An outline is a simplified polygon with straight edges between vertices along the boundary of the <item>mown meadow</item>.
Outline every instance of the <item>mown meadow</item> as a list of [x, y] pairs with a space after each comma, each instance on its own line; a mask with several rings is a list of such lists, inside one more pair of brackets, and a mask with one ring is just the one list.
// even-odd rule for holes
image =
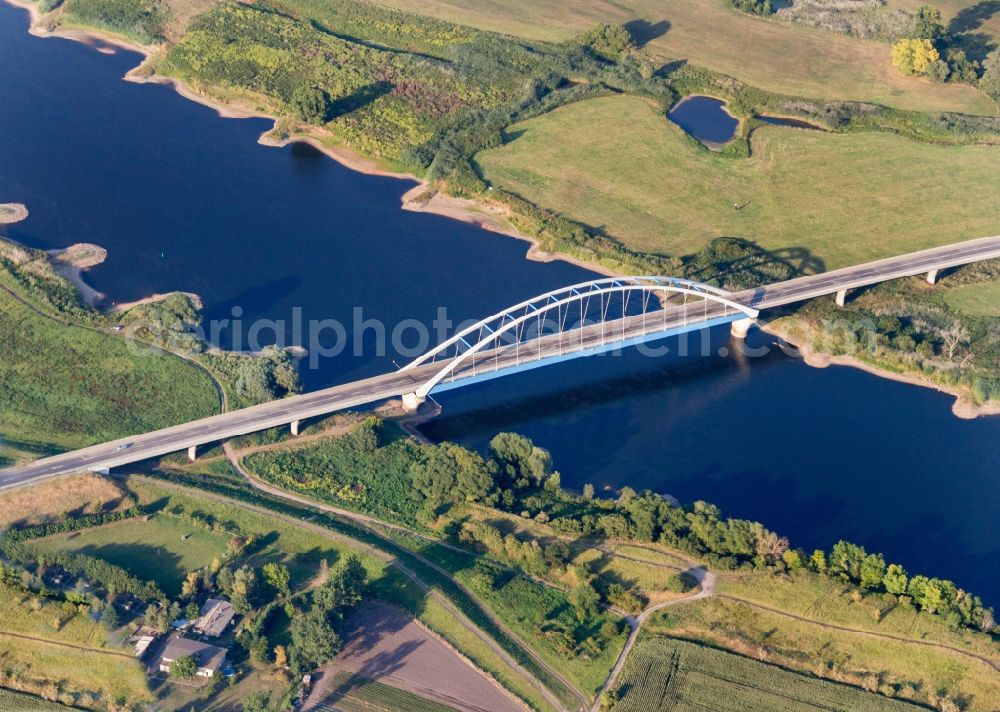
[[1000, 232], [1000, 205], [992, 198], [1000, 188], [1000, 146], [936, 146], [882, 133], [835, 133], [769, 126], [754, 130], [751, 157], [737, 160], [705, 149], [667, 120], [659, 106], [640, 98], [614, 96], [575, 103], [510, 128], [505, 146], [478, 154], [477, 161], [489, 182], [604, 232], [634, 251], [689, 255], [720, 235], [741, 236], [772, 252], [801, 251], [818, 271]]

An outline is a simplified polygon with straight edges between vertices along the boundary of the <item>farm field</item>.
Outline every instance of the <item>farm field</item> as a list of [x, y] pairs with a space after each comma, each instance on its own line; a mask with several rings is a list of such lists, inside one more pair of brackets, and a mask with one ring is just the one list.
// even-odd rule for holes
[[938, 705], [941, 699], [965, 701], [965, 712], [995, 712], [991, 701], [1000, 697], [1000, 681], [994, 668], [988, 664], [949, 650], [842, 631], [750, 606], [744, 603], [717, 596], [710, 599], [675, 606], [651, 616], [646, 630], [650, 633], [697, 641], [811, 675], [893, 695], [897, 699], [928, 705]]
[[338, 672], [333, 677], [331, 684], [335, 692], [328, 698], [309, 708], [321, 712], [394, 712], [398, 710], [406, 710], [410, 712], [454, 712], [452, 708], [422, 698], [408, 692], [348, 673]]
[[664, 61], [681, 59], [729, 75], [765, 90], [814, 98], [868, 101], [905, 109], [928, 111], [951, 111], [991, 115], [998, 111], [994, 102], [970, 86], [956, 85], [941, 86], [924, 79], [903, 76], [892, 68], [888, 44], [843, 36], [804, 26], [748, 16], [730, 8], [725, 0], [628, 0], [624, 2], [572, 0], [383, 0], [382, 4], [488, 30], [534, 39], [556, 41], [567, 39], [599, 23], [630, 23], [646, 41], [645, 51]]
[[946, 303], [952, 308], [973, 316], [992, 317], [1000, 317], [1000, 281], [992, 283], [962, 286], [945, 291], [944, 298]]
[[623, 671], [620, 688], [621, 700], [613, 708], [618, 712], [649, 712], [711, 709], [715, 712], [804, 712], [835, 709], [856, 712], [915, 712], [919, 707], [869, 692], [787, 671], [776, 666], [695, 644], [661, 637], [648, 637], [637, 644]]
[[[517, 712], [521, 708], [489, 680], [415, 622], [410, 616], [399, 609], [380, 603], [374, 602], [348, 616], [343, 631], [344, 647], [335, 659], [326, 665], [306, 707], [317, 701], [319, 709], [344, 707], [342, 698], [363, 694], [368, 686], [363, 684], [354, 689], [356, 683], [366, 679], [383, 686], [410, 693], [429, 702], [428, 709], [453, 709], [469, 712], [486, 709], [496, 712]], [[396, 709], [412, 709], [404, 704]]]
[[1000, 232], [1000, 203], [994, 199], [1000, 186], [1000, 146], [941, 147], [883, 134], [836, 134], [779, 127], [759, 128], [752, 137], [753, 156], [747, 159], [728, 158], [704, 149], [670, 122], [654, 104], [636, 97], [607, 97], [574, 104], [510, 128], [507, 145], [479, 153], [477, 159], [488, 181], [602, 231], [634, 250], [675, 255], [692, 254], [716, 236], [740, 236], [820, 270]]
[[66, 706], [29, 695], [20, 693], [5, 689], [0, 689], [0, 712], [22, 712], [25, 710], [32, 710], [32, 712], [59, 712], [67, 709]]

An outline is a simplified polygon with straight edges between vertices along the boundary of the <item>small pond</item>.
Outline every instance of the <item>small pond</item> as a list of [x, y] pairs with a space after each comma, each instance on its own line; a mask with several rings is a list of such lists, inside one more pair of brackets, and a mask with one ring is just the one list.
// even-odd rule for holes
[[725, 108], [725, 102], [717, 98], [705, 96], [691, 96], [683, 99], [668, 113], [668, 118], [692, 136], [710, 147], [714, 148], [731, 140], [734, 136], [739, 125], [739, 120], [731, 115]]

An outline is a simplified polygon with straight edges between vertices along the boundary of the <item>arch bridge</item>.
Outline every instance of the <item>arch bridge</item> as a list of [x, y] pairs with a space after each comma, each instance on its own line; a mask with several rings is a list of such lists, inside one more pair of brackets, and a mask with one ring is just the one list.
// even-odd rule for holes
[[662, 276], [635, 276], [598, 279], [554, 290], [522, 302], [471, 324], [403, 368], [401, 372], [419, 375], [420, 386], [402, 395], [406, 410], [415, 411], [431, 394], [555, 363], [593, 355], [732, 322], [734, 335], [744, 337], [759, 311], [731, 298], [727, 291], [691, 280]]

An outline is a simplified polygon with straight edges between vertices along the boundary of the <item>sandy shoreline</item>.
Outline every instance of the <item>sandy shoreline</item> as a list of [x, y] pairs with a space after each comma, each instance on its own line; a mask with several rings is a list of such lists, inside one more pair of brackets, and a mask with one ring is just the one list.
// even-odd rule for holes
[[118, 36], [98, 30], [71, 28], [46, 29], [40, 26], [41, 14], [26, 0], [5, 0], [8, 4], [28, 10], [31, 17], [30, 33], [39, 37], [60, 37], [81, 42], [101, 51], [107, 51], [105, 45], [111, 45], [141, 54], [146, 59], [125, 75], [124, 80], [136, 83], [152, 83], [170, 86], [182, 97], [210, 108], [222, 118], [259, 118], [274, 121], [275, 126], [261, 134], [257, 141], [261, 145], [280, 148], [296, 142], [307, 144], [349, 169], [364, 174], [410, 181], [417, 183], [401, 197], [401, 208], [409, 211], [430, 213], [473, 224], [483, 229], [528, 242], [527, 259], [540, 262], [563, 261], [608, 276], [623, 276], [602, 265], [542, 250], [537, 239], [519, 232], [509, 223], [505, 209], [467, 199], [444, 195], [436, 192], [427, 200], [416, 200], [428, 191], [430, 184], [416, 175], [388, 170], [376, 160], [361, 155], [344, 146], [331, 146], [312, 136], [295, 135], [279, 142], [270, 136], [279, 122], [277, 118], [262, 111], [217, 100], [172, 77], [143, 73], [144, 62], [154, 55], [158, 48], [141, 45]]
[[[213, 109], [222, 118], [264, 118], [275, 122], [275, 127], [261, 134], [257, 142], [263, 146], [282, 147], [295, 142], [306, 143], [350, 170], [372, 175], [412, 181], [416, 184], [401, 197], [401, 209], [431, 213], [473, 224], [483, 229], [528, 242], [526, 259], [541, 262], [560, 260], [606, 276], [624, 276], [610, 268], [566, 255], [543, 251], [537, 239], [517, 231], [510, 223], [504, 210], [499, 207], [434, 192], [428, 200], [421, 200], [430, 187], [429, 183], [415, 175], [387, 170], [379, 162], [341, 146], [331, 147], [315, 137], [297, 135], [281, 141], [274, 140], [271, 135], [278, 123], [277, 117], [246, 107], [224, 103], [201, 93], [176, 79], [153, 74], [142, 75], [143, 62], [124, 76], [126, 82], [167, 84], [183, 97]], [[978, 405], [966, 399], [963, 394], [946, 388], [916, 374], [900, 374], [882, 369], [849, 356], [833, 356], [795, 347], [808, 365], [819, 368], [835, 365], [857, 368], [873, 375], [946, 393], [957, 398], [951, 410], [957, 417], [968, 419], [984, 415], [1000, 415], [1000, 401]], [[45, 29], [39, 26], [42, 15], [26, 0], [5, 0], [8, 4], [28, 10], [31, 20], [30, 33], [39, 37], [61, 37], [78, 41], [104, 52], [109, 45], [140, 53], [147, 61], [158, 48], [144, 46], [115, 35], [97, 30], [70, 28]], [[88, 304], [96, 307], [106, 296], [86, 284], [82, 274], [86, 267], [58, 265], [55, 258], [52, 265], [80, 291]], [[169, 295], [155, 294], [137, 301], [114, 306], [108, 311], [119, 311], [141, 304], [157, 301]], [[785, 340], [779, 330], [769, 327], [763, 331]], [[192, 297], [200, 306], [200, 298], [192, 293]]]
[[991, 401], [981, 405], [968, 400], [965, 394], [957, 390], [945, 387], [927, 378], [914, 373], [898, 373], [884, 369], [848, 355], [833, 355], [813, 351], [808, 347], [799, 345], [783, 330], [772, 325], [761, 326], [763, 332], [775, 337], [786, 346], [791, 346], [799, 357], [809, 366], [822, 369], [832, 366], [838, 366], [854, 368], [875, 376], [905, 384], [933, 390], [955, 397], [951, 412], [957, 417], [963, 419], [974, 419], [981, 416], [1000, 415], [1000, 402]]

